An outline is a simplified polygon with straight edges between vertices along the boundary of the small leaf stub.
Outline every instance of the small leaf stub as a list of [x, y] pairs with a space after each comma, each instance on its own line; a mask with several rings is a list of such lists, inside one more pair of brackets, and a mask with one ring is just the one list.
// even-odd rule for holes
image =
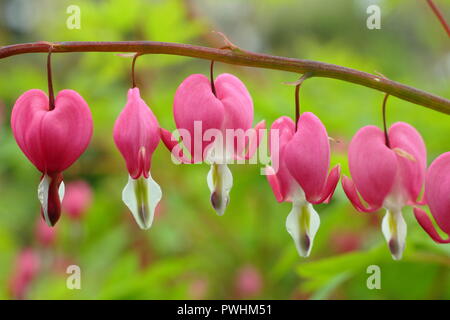
[[150, 228], [152, 224], [156, 207], [160, 201], [162, 196], [162, 192], [160, 186], [154, 181], [149, 173], [148, 179], [142, 176], [137, 179], [133, 179], [130, 175], [128, 182], [123, 191], [122, 196], [122, 200], [131, 212], [136, 222], [140, 228], [145, 230]]
[[213, 207], [219, 216], [223, 215], [228, 205], [230, 200], [230, 196], [229, 194], [233, 184], [233, 179], [232, 174], [230, 170], [226, 164], [219, 164], [213, 163], [209, 172], [207, 176], [207, 183], [209, 188], [211, 192], [211, 203]]

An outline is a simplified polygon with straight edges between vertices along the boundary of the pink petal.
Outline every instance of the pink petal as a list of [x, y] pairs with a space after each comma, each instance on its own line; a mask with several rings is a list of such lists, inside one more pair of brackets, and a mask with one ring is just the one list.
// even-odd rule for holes
[[167, 130], [163, 128], [160, 128], [160, 131], [161, 139], [166, 147], [179, 162], [184, 163], [192, 163], [192, 160], [186, 158], [178, 140], [172, 135], [172, 133]]
[[[244, 84], [236, 77], [230, 74], [225, 73], [218, 76], [215, 81], [215, 85], [217, 97], [222, 103], [224, 108], [224, 120], [222, 124], [222, 129], [225, 134], [227, 129], [233, 130], [232, 132], [236, 134], [236, 130], [241, 129], [243, 133], [252, 127], [253, 117], [253, 101]], [[240, 155], [244, 151], [245, 147], [249, 143], [248, 139], [241, 139], [235, 138], [234, 141], [235, 154]]]
[[[272, 139], [269, 139], [269, 146], [271, 155], [275, 153], [284, 148], [284, 147], [292, 138], [295, 132], [295, 124], [291, 118], [284, 116], [282, 116], [275, 121], [272, 125], [270, 131], [270, 137], [279, 137], [275, 141], [275, 145], [272, 144]], [[274, 134], [277, 133], [277, 135]]]
[[340, 178], [340, 165], [336, 165], [330, 172], [327, 178], [324, 189], [323, 188], [322, 194], [319, 199], [318, 199], [314, 202], [310, 202], [313, 204], [328, 203], [331, 199], [333, 195], [338, 182]]
[[285, 163], [289, 171], [292, 176], [302, 188], [308, 201], [315, 204], [321, 197], [327, 177], [330, 159], [330, 147], [326, 130], [320, 120], [312, 113], [307, 112], [301, 115], [298, 124], [298, 128], [291, 141], [287, 144], [286, 149]]
[[425, 186], [426, 194], [426, 200], [431, 211], [439, 227], [446, 233], [450, 235], [450, 152], [446, 152], [433, 161], [428, 170]]
[[17, 143], [20, 148], [27, 157], [36, 167], [40, 172], [45, 172], [46, 168], [46, 160], [42, 151], [40, 129], [42, 120], [44, 116], [48, 111], [49, 105], [49, 101], [47, 95], [42, 91], [37, 89], [33, 89], [27, 91], [20, 96], [13, 107], [11, 117], [11, 127]]
[[408, 194], [409, 202], [415, 203], [422, 189], [424, 183], [427, 161], [426, 149], [422, 138], [415, 128], [408, 124], [403, 122], [394, 123], [389, 130], [389, 136], [391, 148], [399, 148], [413, 156], [415, 160], [413, 160], [397, 155], [399, 175], [403, 186]]
[[[174, 116], [176, 125], [178, 129], [185, 129], [190, 133], [191, 139], [191, 144], [184, 146], [189, 150], [194, 162], [198, 162], [203, 160], [204, 151], [211, 141], [207, 141], [203, 142], [203, 133], [209, 129], [221, 129], [224, 117], [224, 107], [222, 102], [213, 95], [209, 79], [201, 74], [193, 74], [184, 80], [177, 89], [174, 100]], [[194, 132], [195, 121], [200, 127]], [[224, 90], [220, 88], [221, 92]]]
[[436, 230], [430, 218], [425, 211], [419, 208], [414, 208], [414, 214], [417, 220], [422, 227], [435, 242], [440, 243], [450, 243], [450, 237], [446, 240], [441, 237]]
[[[349, 157], [349, 168], [356, 188], [359, 192], [364, 200], [369, 204], [369, 208], [379, 208], [390, 191], [393, 185], [397, 170], [397, 159], [395, 153], [386, 146], [384, 134], [380, 129], [374, 126], [367, 126], [360, 129], [353, 138], [349, 146], [348, 159]], [[353, 187], [347, 183], [348, 191], [353, 197], [353, 203], [356, 203], [357, 196], [356, 191], [353, 193]]]
[[256, 151], [259, 146], [261, 139], [263, 136], [263, 132], [266, 128], [266, 123], [264, 119], [257, 124], [253, 130], [254, 135], [252, 136], [248, 142], [248, 148], [246, 153], [244, 157], [244, 159], [248, 160], [248, 159], [252, 158]]
[[366, 207], [362, 202], [357, 192], [356, 187], [352, 180], [345, 176], [343, 176], [341, 181], [343, 189], [349, 199], [355, 208], [357, 210], [361, 212], [373, 212], [378, 210], [381, 206], [382, 205], [374, 205], [376, 206], [369, 205], [369, 207]]
[[50, 111], [48, 99], [45, 93], [39, 90], [29, 90], [18, 99], [12, 111], [11, 124], [14, 135], [19, 146], [32, 163], [42, 172], [56, 173], [65, 170], [82, 154], [87, 147], [91, 138], [93, 127], [91, 114], [87, 104], [79, 94], [72, 90], [63, 90], [58, 93], [55, 102], [55, 109]]
[[223, 129], [241, 129], [246, 130], [252, 127], [253, 117], [253, 101], [244, 84], [236, 77], [230, 74], [225, 73], [218, 76], [215, 81], [215, 85], [217, 97], [223, 104], [225, 113], [225, 116], [223, 124]]
[[295, 131], [295, 123], [288, 117], [282, 116], [272, 124], [269, 135], [269, 145], [270, 149], [272, 166], [269, 171], [271, 174], [266, 173], [268, 181], [269, 182], [276, 197], [279, 202], [286, 201], [290, 201], [290, 195], [294, 181], [286, 167], [285, 162], [285, 148], [287, 144], [292, 138]]
[[278, 202], [283, 202], [285, 199], [286, 195], [286, 191], [282, 189], [282, 187], [277, 175], [272, 167], [269, 166], [265, 168], [265, 171], [267, 179]]
[[138, 88], [133, 88], [128, 91], [128, 101], [115, 123], [113, 137], [118, 148], [125, 159], [128, 170], [132, 178], [136, 179], [142, 175], [147, 179], [151, 164], [151, 157], [160, 140], [159, 126], [156, 118], [151, 110], [141, 98]]

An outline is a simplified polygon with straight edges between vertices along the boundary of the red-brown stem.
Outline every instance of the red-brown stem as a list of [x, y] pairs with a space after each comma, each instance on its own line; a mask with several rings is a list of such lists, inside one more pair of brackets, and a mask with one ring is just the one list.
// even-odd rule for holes
[[313, 76], [312, 75], [311, 73], [305, 73], [297, 82], [295, 90], [295, 130], [297, 131], [298, 126], [298, 122], [300, 115], [300, 99], [299, 94], [300, 88], [304, 81], [309, 78]]
[[55, 109], [55, 103], [53, 86], [52, 77], [51, 61], [51, 57], [52, 51], [50, 46], [49, 51], [47, 58], [47, 67], [48, 85], [49, 105], [49, 110], [51, 110]]
[[427, 0], [427, 2], [430, 7], [440, 22], [446, 33], [447, 33], [448, 37], [450, 37], [450, 27], [445, 18], [440, 10], [435, 4], [433, 0]]
[[138, 57], [142, 54], [139, 53], [136, 53], [133, 57], [131, 70], [132, 84], [132, 88], [134, 88], [136, 87], [135, 76], [135, 66], [137, 58]]
[[382, 107], [383, 125], [385, 138], [385, 142], [387, 147], [390, 148], [390, 144], [387, 127], [386, 116], [386, 105], [389, 94], [386, 93], [383, 100]]
[[214, 81], [214, 60], [211, 60], [210, 69], [210, 80], [212, 93], [213, 93], [215, 97], [216, 95], [216, 91]]
[[300, 109], [299, 92], [301, 84], [297, 84], [295, 88], [295, 130], [297, 131], [298, 126], [298, 122], [300, 115]]
[[53, 43], [39, 42], [12, 45], [0, 48], [0, 59], [19, 54], [29, 53], [48, 52], [51, 45], [53, 53], [74, 52], [137, 52], [148, 54], [164, 54], [193, 57], [208, 60], [213, 60], [230, 64], [287, 71], [299, 74], [310, 72], [316, 77], [322, 77], [338, 79], [378, 90], [399, 98], [450, 115], [450, 100], [435, 95], [376, 75], [336, 65], [316, 61], [290, 58], [255, 53], [238, 49], [218, 49], [175, 43], [144, 41], [120, 41], [118, 42], [57, 42]]

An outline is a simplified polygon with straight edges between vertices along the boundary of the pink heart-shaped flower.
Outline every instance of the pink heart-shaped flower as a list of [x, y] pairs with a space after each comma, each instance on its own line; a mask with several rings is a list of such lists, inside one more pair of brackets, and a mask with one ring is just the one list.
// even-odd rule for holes
[[62, 180], [62, 172], [75, 162], [88, 146], [93, 132], [93, 126], [91, 113], [87, 104], [79, 94], [72, 90], [62, 90], [56, 97], [54, 109], [50, 110], [48, 97], [42, 90], [32, 89], [21, 95], [13, 107], [11, 118], [11, 125], [14, 136], [19, 146], [27, 157], [43, 175], [38, 190], [38, 196], [41, 203], [41, 212], [48, 225], [53, 226], [60, 217], [62, 199], [64, 191]]
[[91, 113], [87, 104], [79, 94], [72, 90], [63, 90], [59, 92], [55, 100], [55, 110], [49, 110], [49, 99], [43, 91], [36, 89], [32, 89], [21, 95], [14, 105], [11, 117], [11, 125], [14, 136], [20, 148], [41, 173], [55, 173], [62, 172], [75, 162], [80, 155], [85, 151], [91, 139], [93, 128]]

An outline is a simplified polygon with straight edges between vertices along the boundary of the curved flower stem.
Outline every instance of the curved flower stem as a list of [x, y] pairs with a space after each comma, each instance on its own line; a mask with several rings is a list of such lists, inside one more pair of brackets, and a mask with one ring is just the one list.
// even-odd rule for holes
[[297, 84], [295, 88], [295, 130], [297, 131], [299, 116], [300, 118], [300, 109], [299, 92], [301, 84]]
[[132, 84], [132, 88], [134, 88], [136, 87], [135, 76], [135, 66], [137, 58], [141, 55], [140, 53], [136, 53], [133, 57], [131, 69]]
[[51, 110], [55, 109], [55, 103], [53, 86], [52, 77], [51, 60], [52, 48], [50, 45], [47, 59], [47, 67], [48, 85], [49, 105], [49, 110]]
[[299, 94], [300, 88], [304, 81], [309, 78], [312, 77], [312, 73], [308, 73], [310, 72], [303, 74], [302, 76], [297, 82], [293, 83], [296, 86], [295, 91], [295, 130], [297, 130], [299, 117], [300, 117], [300, 101]]
[[75, 52], [139, 52], [143, 54], [165, 54], [191, 57], [222, 62], [230, 64], [287, 71], [297, 73], [312, 72], [315, 77], [322, 77], [338, 79], [378, 90], [399, 98], [450, 115], [450, 100], [432, 94], [379, 76], [341, 66], [310, 60], [296, 59], [255, 53], [236, 48], [219, 49], [175, 43], [144, 41], [120, 41], [118, 42], [58, 42], [52, 43], [40, 42], [17, 44], [0, 48], [0, 59], [19, 54], [29, 53], [48, 52], [49, 46], [53, 46], [52, 53]]
[[430, 0], [427, 0], [427, 2], [430, 7], [440, 22], [446, 33], [447, 33], [448, 37], [450, 37], [450, 27], [439, 8], [435, 5], [434, 1]]
[[386, 118], [386, 105], [389, 95], [390, 94], [386, 93], [383, 100], [382, 107], [383, 125], [385, 138], [385, 142], [387, 147], [390, 148], [390, 144], [387, 127]]
[[214, 62], [216, 61], [212, 60], [211, 59], [210, 70], [210, 80], [212, 93], [213, 93], [215, 97], [216, 95], [216, 91], [214, 81]]

